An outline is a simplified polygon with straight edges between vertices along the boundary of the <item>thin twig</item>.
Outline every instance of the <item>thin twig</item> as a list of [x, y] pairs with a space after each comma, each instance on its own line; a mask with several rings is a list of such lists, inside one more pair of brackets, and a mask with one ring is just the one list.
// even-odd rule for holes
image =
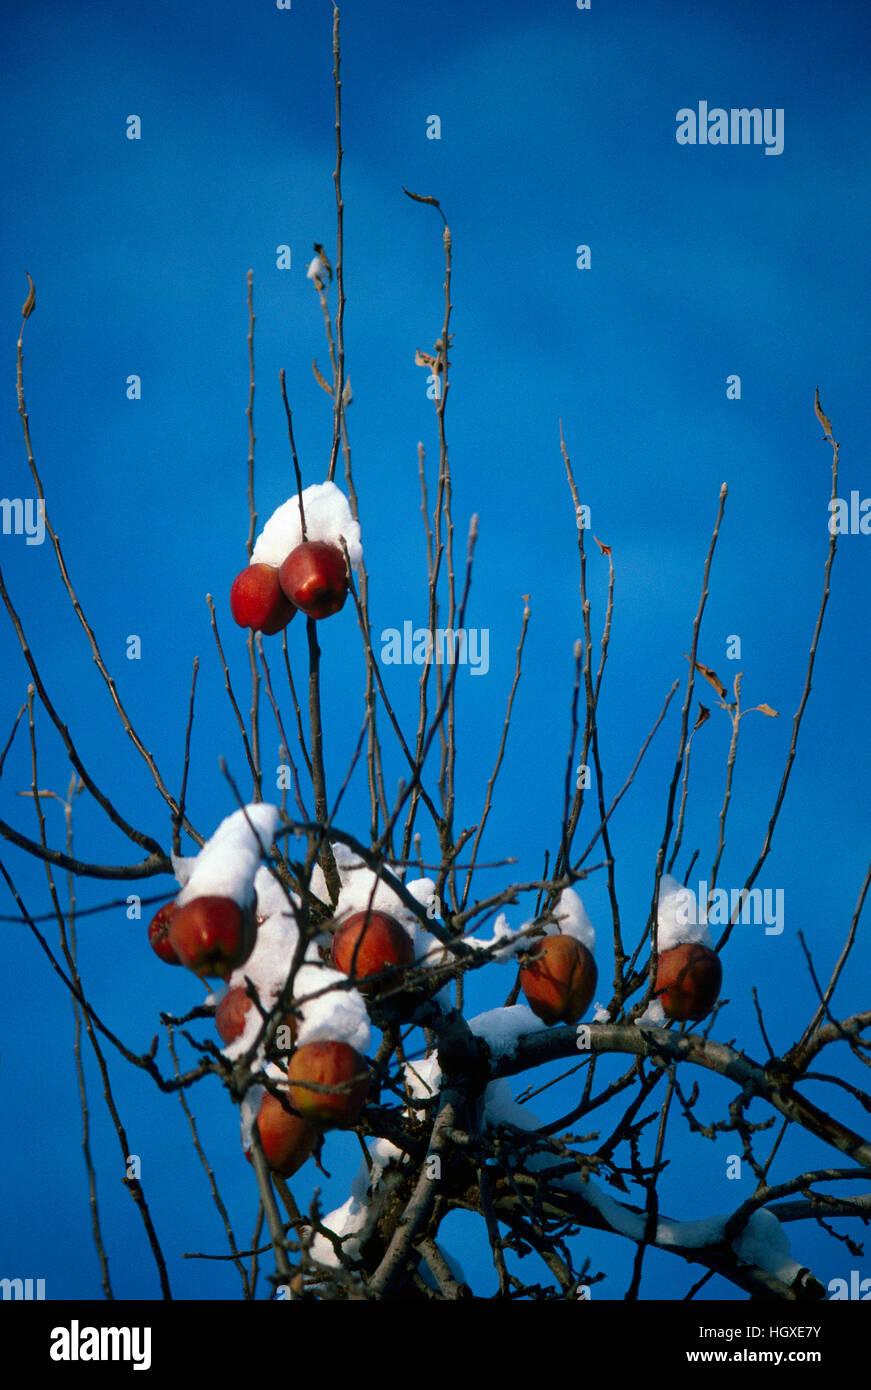
[[253, 756], [245, 724], [233, 691], [229, 670], [217, 626], [217, 621], [214, 602], [211, 594], [207, 594], [206, 599], [209, 609], [212, 628], [224, 677], [225, 688], [239, 727], [245, 754], [255, 787], [259, 785], [259, 771]]
[[[829, 596], [832, 567], [837, 547], [837, 532], [831, 531], [825, 568], [823, 590], [812, 638], [804, 687], [793, 721], [792, 736], [782, 777], [760, 854], [745, 883], [740, 902], [744, 901], [744, 892], [751, 888], [769, 854], [775, 828], [785, 796], [793, 763], [796, 755], [799, 730], [810, 693], [817, 649]], [[814, 401], [817, 418], [823, 423], [826, 436], [832, 447], [832, 483], [831, 500], [837, 500], [838, 491], [839, 443], [833, 439], [830, 422], [822, 415], [818, 390]], [[717, 951], [721, 951], [736, 924], [730, 920], [716, 946]]]
[[199, 658], [195, 656], [193, 664], [188, 717], [185, 732], [182, 778], [178, 804], [179, 808], [178, 814], [173, 816], [173, 851], [176, 856], [180, 856], [181, 852], [180, 828], [184, 813], [190, 758], [190, 746], [194, 715], [194, 705], [196, 686], [199, 667]]
[[[242, 1255], [237, 1246], [227, 1210], [219, 1191], [213, 1168], [209, 1162], [201, 1143], [195, 1119], [185, 1097], [184, 1090], [180, 1088], [178, 1092], [179, 1100], [190, 1127], [193, 1145], [207, 1176], [213, 1200], [222, 1220], [230, 1249], [230, 1255], [239, 1272], [242, 1283], [243, 1297], [250, 1298], [248, 1279], [248, 1273], [242, 1261]], [[168, 1025], [168, 1044], [174, 1065], [176, 1077], [181, 1075], [172, 1026]]]

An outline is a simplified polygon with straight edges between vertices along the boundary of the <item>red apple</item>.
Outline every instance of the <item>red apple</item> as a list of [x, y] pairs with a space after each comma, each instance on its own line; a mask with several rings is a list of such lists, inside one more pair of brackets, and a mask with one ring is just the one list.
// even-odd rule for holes
[[232, 899], [214, 895], [206, 895], [191, 900], [174, 914], [169, 924], [169, 939], [183, 965], [202, 976], [227, 977], [249, 957], [256, 938], [256, 919], [251, 909], [241, 909]]
[[248, 1012], [252, 1006], [252, 1002], [244, 986], [234, 986], [225, 994], [216, 1007], [215, 1018], [216, 1029], [223, 1042], [228, 1044], [236, 1040], [244, 1031]]
[[[352, 1127], [356, 1123], [368, 1093], [369, 1081], [366, 1060], [352, 1047], [344, 1041], [328, 1040], [304, 1044], [292, 1054], [288, 1066], [291, 1105], [306, 1119], [324, 1129]], [[314, 1085], [336, 1087], [332, 1092], [314, 1089]]]
[[[244, 985], [237, 985], [230, 988], [217, 1005], [215, 1015], [215, 1022], [218, 1033], [224, 1043], [229, 1044], [241, 1036], [245, 1028], [249, 1011], [254, 1005]], [[290, 1042], [295, 1039], [298, 1024], [296, 1018], [288, 1013], [282, 1022], [289, 1030]]]
[[272, 635], [282, 630], [295, 615], [296, 609], [283, 592], [279, 580], [279, 569], [273, 566], [258, 562], [249, 565], [238, 574], [233, 583], [230, 593], [230, 604], [232, 615], [238, 625], [260, 631], [265, 635]]
[[686, 942], [664, 951], [658, 957], [655, 990], [667, 1018], [682, 1021], [686, 1020], [699, 1021], [710, 1013], [718, 998], [722, 982], [722, 966], [719, 954], [701, 943]]
[[344, 605], [348, 590], [348, 583], [344, 554], [337, 546], [321, 541], [307, 541], [296, 547], [284, 560], [278, 571], [281, 588], [288, 599], [310, 617], [321, 619], [337, 613]]
[[361, 911], [351, 915], [340, 924], [332, 936], [331, 953], [333, 964], [338, 970], [353, 978], [360, 992], [371, 993], [377, 986], [377, 982], [371, 978], [390, 966], [409, 966], [415, 959], [413, 943], [409, 934], [396, 918], [379, 911]]
[[[263, 1097], [256, 1122], [266, 1161], [271, 1170], [280, 1174], [286, 1178], [292, 1176], [310, 1156], [320, 1136], [320, 1131], [306, 1120], [292, 1113], [272, 1093], [266, 1092]], [[252, 1162], [249, 1150], [247, 1157]]]
[[593, 998], [597, 984], [598, 972], [592, 953], [574, 936], [555, 934], [540, 939], [530, 950], [530, 960], [520, 971], [521, 987], [531, 1009], [547, 1025], [563, 1022], [574, 1023], [584, 1014]]
[[178, 910], [174, 901], [170, 901], [159, 909], [151, 921], [148, 928], [148, 939], [153, 949], [159, 958], [167, 964], [176, 965], [182, 964], [168, 937], [169, 922]]

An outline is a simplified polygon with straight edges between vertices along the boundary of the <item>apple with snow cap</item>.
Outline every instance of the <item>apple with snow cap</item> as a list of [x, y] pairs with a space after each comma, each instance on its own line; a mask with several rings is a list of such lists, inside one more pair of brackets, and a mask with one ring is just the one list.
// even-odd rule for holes
[[711, 948], [697, 941], [686, 941], [658, 954], [655, 991], [667, 1018], [679, 1021], [700, 1021], [710, 1013], [718, 999], [722, 983], [722, 966], [719, 955]]
[[657, 909], [657, 971], [653, 989], [666, 1017], [678, 1021], [700, 1021], [711, 1012], [718, 998], [722, 982], [722, 966], [719, 955], [713, 950], [711, 934], [704, 913], [700, 913], [695, 894], [670, 875], [664, 874], [660, 882]]
[[310, 540], [296, 546], [288, 555], [278, 570], [280, 586], [286, 598], [309, 617], [322, 619], [339, 612], [344, 605], [349, 588], [344, 554], [339, 547], [324, 541]]
[[543, 937], [530, 948], [527, 962], [520, 970], [520, 984], [531, 1010], [547, 1025], [577, 1022], [587, 1010], [594, 996], [598, 977], [597, 967], [591, 951], [574, 935], [556, 934]]
[[259, 562], [250, 564], [238, 574], [233, 582], [230, 593], [230, 605], [232, 616], [239, 626], [248, 627], [265, 635], [273, 635], [283, 630], [298, 611], [282, 590], [279, 580], [279, 571], [277, 567]]
[[176, 871], [185, 883], [176, 900], [178, 909], [169, 923], [169, 939], [183, 965], [200, 975], [226, 978], [249, 958], [257, 937], [254, 881], [261, 861], [273, 839], [278, 819], [278, 808], [267, 803], [251, 803], [225, 817], [191, 864], [179, 862]]
[[149, 942], [156, 955], [167, 964], [176, 965], [182, 964], [169, 938], [169, 925], [178, 909], [174, 900], [161, 907], [151, 920], [148, 929], [148, 936]]
[[323, 1129], [350, 1128], [356, 1123], [368, 1095], [369, 1079], [366, 1061], [349, 1043], [338, 1040], [322, 1040], [303, 1044], [294, 1051], [288, 1064], [289, 1092], [291, 1104], [305, 1119]]
[[241, 908], [232, 898], [214, 895], [205, 895], [191, 899], [174, 914], [169, 924], [169, 940], [182, 964], [200, 976], [214, 976], [225, 978], [246, 961], [254, 946], [257, 928], [255, 915], [252, 907]]
[[333, 963], [336, 968], [353, 979], [361, 993], [370, 994], [376, 990], [378, 983], [375, 978], [382, 971], [391, 967], [412, 965], [415, 957], [414, 946], [410, 935], [396, 918], [384, 912], [373, 910], [354, 913], [339, 924], [332, 936], [331, 953]]

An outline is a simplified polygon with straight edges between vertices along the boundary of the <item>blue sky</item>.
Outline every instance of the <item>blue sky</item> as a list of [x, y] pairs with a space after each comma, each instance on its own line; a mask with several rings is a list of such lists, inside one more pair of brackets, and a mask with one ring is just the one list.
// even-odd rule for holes
[[[867, 495], [868, 151], [867, 18], [858, 4], [819, 6], [698, 5], [441, 4], [349, 0], [342, 8], [347, 366], [355, 394], [349, 420], [375, 631], [424, 620], [424, 555], [417, 476], [417, 440], [436, 469], [436, 420], [414, 349], [431, 350], [442, 323], [442, 254], [438, 214], [405, 198], [402, 187], [441, 198], [454, 238], [454, 335], [448, 419], [459, 551], [473, 511], [481, 524], [467, 626], [489, 630], [488, 674], [460, 673], [459, 825], [476, 822], [498, 742], [526, 593], [533, 612], [512, 736], [484, 848], [487, 859], [517, 856], [516, 878], [534, 877], [559, 837], [575, 642], [581, 631], [574, 514], [559, 450], [560, 419], [594, 534], [612, 546], [618, 595], [599, 720], [607, 799], [620, 787], [675, 678], [682, 679], [720, 483], [730, 486], [698, 656], [728, 681], [741, 668], [746, 703], [769, 702], [782, 717], [748, 716], [742, 730], [721, 884], [740, 886], [760, 849], [785, 758], [822, 586], [832, 458], [812, 411], [816, 385], [842, 445], [840, 496]], [[1, 416], [4, 497], [32, 495], [14, 392], [15, 339], [29, 270], [38, 296], [25, 336], [25, 385], [35, 453], [71, 575], [135, 725], [173, 790], [178, 787], [192, 658], [202, 659], [189, 806], [204, 834], [233, 807], [217, 759], [244, 778], [244, 762], [214, 653], [205, 595], [212, 592], [238, 688], [245, 695], [246, 655], [226, 602], [246, 541], [247, 270], [255, 272], [257, 506], [262, 521], [292, 488], [277, 371], [284, 366], [305, 482], [325, 477], [333, 421], [310, 364], [328, 365], [320, 311], [305, 269], [315, 240], [335, 249], [330, 5], [184, 4], [114, 9], [86, 1], [69, 8], [35, 2], [5, 16], [0, 284], [7, 366]], [[757, 985], [770, 1033], [784, 1048], [799, 1035], [814, 1000], [797, 934], [803, 931], [826, 978], [842, 944], [867, 861], [871, 813], [867, 796], [868, 536], [840, 539], [830, 602], [789, 796], [759, 886], [785, 890], [784, 934], [740, 928], [723, 958], [729, 1004], [716, 1029], [763, 1056], [750, 990]], [[68, 998], [26, 928], [5, 923], [3, 1085], [14, 1141], [3, 1146], [0, 1275], [51, 1277], [50, 1297], [99, 1297], [99, 1274], [90, 1237]], [[170, 820], [116, 718], [45, 546], [0, 535], [2, 569], [44, 678], [91, 772], [129, 818], [169, 848]], [[168, 1256], [176, 1297], [236, 1296], [230, 1272], [179, 1253], [222, 1249], [222, 1234], [176, 1101], [111, 1055], [113, 1083]], [[139, 925], [116, 907], [80, 923], [81, 965], [94, 1000], [133, 1047], [146, 1049], [162, 1011], [189, 1008], [199, 987], [153, 961]], [[633, 947], [646, 917], [678, 733], [677, 703], [612, 824], [621, 910]], [[90, 1056], [87, 1062], [101, 1208], [118, 1297], [157, 1297], [157, 1280], [132, 1203], [118, 1184], [118, 1153]], [[710, 1144], [677, 1127], [661, 1207], [684, 1219], [729, 1210], [752, 1191], [753, 1179], [725, 1180], [729, 1138]], [[364, 716], [359, 641], [350, 607], [323, 631], [328, 772], [338, 786]], [[717, 708], [697, 739], [682, 871], [697, 846], [696, 883], [713, 861], [729, 734], [727, 715]], [[698, 105], [783, 108], [785, 148], [677, 145], [675, 112]], [[242, 1240], [254, 1193], [229, 1104], [212, 1081], [196, 1091], [197, 1120]], [[3, 772], [0, 815], [32, 835], [29, 750], [22, 726]], [[82, 798], [74, 814], [81, 857], [125, 863], [130, 848]], [[8, 621], [4, 627], [0, 739], [4, 744], [30, 678]], [[827, 1282], [857, 1262], [823, 1234], [792, 1226], [793, 1252]], [[581, 1235], [577, 1246], [610, 1273], [601, 1296], [623, 1297], [633, 1254], [625, 1243]], [[610, 919], [603, 875], [582, 889], [598, 933], [600, 979], [611, 980]], [[456, 1217], [451, 1247], [491, 1292], [495, 1276], [472, 1224]], [[683, 1297], [694, 1273], [655, 1253], [641, 1295]], [[39, 718], [40, 785], [65, 792], [69, 773], [57, 735]], [[49, 910], [43, 871], [4, 846], [3, 857], [32, 912]], [[357, 1141], [331, 1138], [324, 1205], [341, 1202]], [[837, 998], [839, 1017], [862, 1007], [867, 930]], [[494, 966], [468, 986], [473, 1010], [501, 1003], [512, 981]], [[391, 694], [411, 724], [419, 668], [389, 667]], [[608, 569], [589, 541], [594, 640], [601, 629]], [[345, 827], [365, 834], [367, 791], [358, 777], [345, 803]], [[795, 1139], [790, 1171], [830, 1160], [818, 1144]], [[79, 882], [80, 907], [123, 896], [113, 885]], [[723, 1113], [728, 1088], [708, 1079], [706, 1115]], [[65, 833], [57, 806], [47, 811], [52, 844]], [[480, 874], [481, 895], [506, 882], [495, 870]], [[276, 269], [276, 247], [292, 246], [292, 269]], [[741, 400], [726, 400], [726, 376], [741, 376]], [[124, 657], [129, 634], [142, 638], [141, 661]], [[125, 138], [129, 114], [141, 116], [142, 140]], [[741, 636], [741, 661], [726, 659], [728, 636]], [[129, 374], [141, 376], [141, 400], [125, 397]], [[441, 139], [425, 138], [429, 115], [441, 117]], [[578, 245], [591, 247], [591, 269], [576, 268]], [[596, 828], [590, 803], [577, 843]], [[389, 775], [404, 770], [389, 744]], [[702, 1296], [729, 1295], [715, 1279]]]

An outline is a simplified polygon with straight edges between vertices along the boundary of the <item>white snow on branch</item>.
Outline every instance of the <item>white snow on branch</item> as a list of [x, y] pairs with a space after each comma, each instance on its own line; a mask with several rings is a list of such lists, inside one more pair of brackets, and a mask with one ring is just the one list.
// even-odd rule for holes
[[[491, 939], [469, 937], [465, 940], [469, 946], [481, 950], [490, 950], [493, 959], [506, 964], [523, 951], [529, 951], [534, 939], [531, 935], [525, 935], [523, 926], [517, 931], [510, 924], [505, 913], [500, 913], [493, 924], [493, 935]], [[524, 927], [530, 926], [532, 922], [526, 922]]]
[[296, 1040], [297, 1046], [316, 1041], [333, 1040], [346, 1042], [363, 1055], [369, 1050], [371, 1030], [365, 1003], [359, 991], [348, 986], [348, 976], [318, 963], [307, 962], [298, 970], [294, 983], [294, 1004], [300, 1006], [302, 1018]]
[[[321, 1225], [339, 1238], [345, 1237], [342, 1246], [343, 1254], [352, 1258], [359, 1254], [359, 1241], [352, 1238], [366, 1226], [372, 1203], [377, 1197], [378, 1187], [387, 1168], [392, 1164], [408, 1161], [409, 1156], [385, 1139], [368, 1140], [371, 1170], [364, 1159], [351, 1185], [349, 1198], [342, 1205], [322, 1218]], [[318, 1263], [331, 1268], [339, 1267], [341, 1263], [330, 1238], [318, 1233], [312, 1242], [311, 1255]]]
[[[554, 909], [554, 917], [558, 920], [543, 925], [544, 934], [563, 934], [576, 937], [592, 953], [595, 949], [595, 930], [579, 895], [574, 889], [566, 888], [561, 892]], [[476, 948], [492, 950], [493, 958], [505, 963], [521, 953], [529, 950], [536, 940], [534, 936], [525, 933], [533, 924], [533, 919], [526, 921], [517, 931], [511, 927], [505, 914], [501, 912], [495, 920], [492, 939], [468, 938], [468, 944]]]
[[576, 938], [593, 953], [595, 949], [595, 930], [582, 902], [580, 895], [572, 888], [566, 888], [561, 893], [553, 913], [557, 919], [557, 926], [553, 929]]
[[666, 1022], [665, 1012], [660, 998], [653, 997], [649, 1002], [643, 1014], [634, 1020], [635, 1026], [649, 1025], [656, 1026], [664, 1026]]
[[[512, 1055], [521, 1039], [529, 1033], [543, 1031], [546, 1025], [525, 1005], [511, 1005], [489, 1010], [474, 1017], [467, 1022], [471, 1032], [485, 1041], [494, 1057], [498, 1058]], [[427, 1058], [406, 1063], [404, 1073], [406, 1085], [413, 1098], [426, 1099], [436, 1095], [441, 1085], [442, 1075], [436, 1051]], [[507, 1081], [499, 1080], [489, 1084], [485, 1093], [485, 1108], [490, 1097], [500, 1097], [500, 1105], [510, 1093]], [[537, 1127], [540, 1122], [522, 1107], [516, 1106], [517, 1114], [513, 1114], [510, 1122], [525, 1127]], [[531, 1124], [525, 1126], [518, 1117], [522, 1111], [523, 1116], [531, 1115]]]
[[[359, 857], [340, 841], [330, 844], [341, 885], [348, 882], [353, 869], [362, 863]], [[315, 863], [312, 867], [310, 886], [311, 893], [327, 906], [330, 904], [330, 895], [322, 869], [319, 863]]]
[[764, 1270], [787, 1285], [791, 1285], [802, 1268], [791, 1256], [789, 1241], [777, 1217], [767, 1208], [758, 1208], [752, 1215], [740, 1237], [731, 1244], [740, 1261], [754, 1265]]
[[296, 912], [299, 905], [297, 896], [285, 887], [264, 864], [257, 869], [254, 882], [256, 897], [256, 908], [258, 916], [264, 920], [274, 916], [284, 919], [295, 925]]
[[[732, 1248], [741, 1263], [757, 1267], [790, 1286], [803, 1267], [792, 1258], [788, 1239], [777, 1217], [769, 1210], [761, 1208], [753, 1213], [744, 1230], [732, 1243]], [[647, 1229], [647, 1214], [629, 1210], [590, 1179], [578, 1173], [561, 1176], [553, 1180], [553, 1187], [579, 1194], [603, 1216], [611, 1230], [636, 1242], [644, 1241]], [[659, 1217], [652, 1242], [658, 1246], [700, 1250], [723, 1243], [729, 1217], [727, 1213], [693, 1221], [682, 1221]], [[506, 1078], [490, 1083], [485, 1093], [485, 1114], [490, 1125], [506, 1123], [527, 1132], [540, 1128], [541, 1123], [532, 1111], [514, 1100]], [[542, 1171], [566, 1162], [559, 1154], [532, 1153], [523, 1161], [527, 1171]]]
[[252, 1085], [246, 1091], [240, 1106], [240, 1120], [243, 1151], [247, 1154], [251, 1150], [253, 1126], [258, 1115], [263, 1097], [266, 1093], [266, 1088], [258, 1085]]
[[[270, 1012], [285, 985], [299, 940], [298, 928], [292, 907], [281, 887], [262, 866], [255, 877], [258, 915], [265, 918], [259, 925], [254, 949], [246, 961], [232, 973], [228, 981], [228, 988], [245, 987], [247, 978], [255, 985], [261, 1005], [266, 1012]], [[224, 1055], [233, 1061], [251, 1047], [262, 1027], [262, 1015], [253, 1004], [246, 1013], [242, 1034], [223, 1048]], [[263, 1060], [262, 1052], [253, 1063], [255, 1069]]]
[[[347, 1258], [356, 1258], [359, 1254], [359, 1241], [353, 1237], [364, 1228], [369, 1212], [368, 1204], [352, 1193], [342, 1205], [322, 1218], [321, 1225], [338, 1238], [343, 1238], [341, 1249]], [[332, 1268], [341, 1268], [341, 1262], [331, 1240], [319, 1232], [313, 1239], [310, 1252], [313, 1259], [322, 1265]]]
[[328, 279], [328, 273], [325, 264], [319, 255], [316, 255], [308, 264], [306, 277], [314, 281], [320, 281], [322, 286], [326, 284]]
[[[233, 899], [241, 908], [253, 903], [255, 875], [262, 859], [268, 852], [276, 830], [279, 814], [277, 807], [263, 803], [257, 803], [239, 809], [224, 819], [196, 857], [176, 901], [180, 907], [200, 896], [217, 896]], [[188, 861], [175, 860], [182, 872], [187, 872]]]
[[696, 942], [712, 948], [713, 940], [707, 922], [700, 919], [696, 896], [692, 890], [685, 887], [671, 875], [665, 873], [660, 879], [657, 916], [657, 950], [661, 952], [687, 942]]
[[416, 1099], [428, 1100], [437, 1094], [441, 1085], [442, 1073], [438, 1061], [437, 1053], [433, 1052], [429, 1057], [406, 1062], [404, 1069], [404, 1081], [409, 1094]]
[[[359, 523], [353, 518], [347, 498], [334, 483], [313, 484], [303, 490], [302, 501], [305, 514], [307, 540], [328, 542], [341, 549], [341, 537], [345, 538], [352, 567], [358, 567], [362, 562], [363, 555]], [[278, 568], [290, 552], [303, 542], [298, 494], [294, 493], [274, 511], [263, 527], [255, 542], [250, 563], [264, 563]]]
[[500, 1058], [513, 1055], [521, 1039], [528, 1034], [545, 1030], [547, 1026], [525, 1005], [516, 1004], [501, 1007], [481, 1013], [469, 1020], [469, 1028], [474, 1035], [482, 1038], [487, 1044], [493, 1057]]

